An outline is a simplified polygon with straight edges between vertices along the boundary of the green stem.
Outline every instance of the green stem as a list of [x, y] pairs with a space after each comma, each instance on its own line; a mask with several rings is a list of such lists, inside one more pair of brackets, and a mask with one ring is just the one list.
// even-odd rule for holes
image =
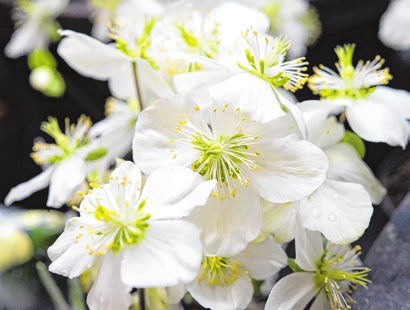
[[66, 302], [61, 291], [56, 284], [50, 273], [48, 271], [46, 266], [43, 262], [39, 261], [35, 265], [41, 281], [43, 285], [48, 293], [55, 307], [55, 309], [62, 310], [69, 310], [69, 306]]
[[143, 104], [141, 96], [141, 92], [139, 84], [137, 68], [137, 64], [136, 61], [133, 61], [132, 64], [133, 75], [135, 84], [136, 92], [136, 97], [138, 100], [138, 102], [140, 109], [141, 112], [143, 108]]
[[146, 310], [145, 303], [145, 290], [142, 288], [138, 288], [139, 304], [139, 310]]

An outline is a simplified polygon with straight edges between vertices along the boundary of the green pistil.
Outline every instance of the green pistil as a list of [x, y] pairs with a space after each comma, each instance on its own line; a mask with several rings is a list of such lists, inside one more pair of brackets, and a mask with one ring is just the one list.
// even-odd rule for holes
[[357, 246], [353, 249], [344, 248], [336, 253], [329, 256], [330, 251], [335, 245], [331, 244], [324, 252], [316, 265], [317, 271], [314, 278], [314, 282], [316, 287], [321, 289], [330, 303], [332, 309], [349, 309], [350, 307], [348, 303], [353, 301], [348, 294], [351, 293], [351, 288], [355, 288], [355, 285], [360, 285], [364, 287], [371, 281], [366, 278], [370, 269], [365, 267], [354, 267], [354, 261], [360, 250], [360, 246]]
[[[147, 51], [151, 44], [151, 34], [154, 26], [159, 18], [151, 17], [153, 18], [146, 19], [144, 27], [142, 32], [140, 36], [136, 39], [135, 44], [132, 44], [114, 33], [112, 36], [116, 41], [117, 49], [126, 55], [134, 59], [139, 58], [146, 59], [154, 69], [156, 66], [154, 60], [147, 55]], [[115, 32], [115, 28], [113, 31]]]
[[112, 223], [116, 226], [118, 230], [112, 242], [105, 247], [109, 248], [113, 253], [117, 253], [126, 246], [139, 244], [145, 237], [146, 230], [149, 226], [148, 220], [150, 219], [150, 214], [147, 214], [142, 211], [145, 205], [145, 200], [140, 203], [135, 214], [128, 215], [128, 218], [133, 218], [132, 220], [122, 219], [118, 212], [109, 209], [101, 205], [97, 206], [94, 213], [95, 220]]
[[201, 283], [203, 281], [210, 286], [220, 286], [231, 285], [235, 282], [237, 278], [241, 273], [241, 263], [234, 261], [232, 261], [228, 258], [216, 256], [215, 257], [205, 256], [202, 262], [200, 274], [197, 278], [197, 283]]
[[219, 38], [219, 32], [216, 26], [210, 34], [208, 38], [197, 38], [192, 32], [187, 30], [183, 24], [184, 23], [175, 23], [175, 27], [179, 32], [183, 40], [188, 47], [194, 52], [206, 57], [211, 58], [215, 58], [217, 54], [220, 41]]
[[339, 59], [337, 66], [339, 68], [339, 72], [341, 77], [346, 84], [346, 86], [353, 86], [353, 79], [355, 71], [355, 69], [352, 63], [355, 46], [354, 44], [347, 44], [342, 47], [340, 46], [336, 47], [335, 52], [337, 55]]
[[251, 155], [255, 156], [258, 154], [249, 152], [249, 147], [253, 142], [254, 138], [247, 136], [243, 133], [239, 133], [231, 136], [220, 135], [214, 140], [197, 132], [198, 133], [193, 134], [193, 139], [191, 142], [196, 150], [200, 151], [201, 155], [192, 165], [192, 169], [202, 175], [210, 179], [216, 179], [219, 183], [226, 183], [228, 178], [239, 180], [241, 184], [245, 185], [250, 181], [242, 174], [240, 165], [243, 164], [247, 165], [250, 169], [254, 169], [258, 167], [253, 160], [247, 159]]

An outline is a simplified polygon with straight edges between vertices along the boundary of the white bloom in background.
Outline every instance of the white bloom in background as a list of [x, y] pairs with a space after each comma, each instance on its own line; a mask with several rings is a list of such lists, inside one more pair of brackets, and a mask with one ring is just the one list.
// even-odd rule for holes
[[380, 19], [379, 34], [378, 34], [381, 41], [387, 46], [392, 48], [396, 50], [406, 50], [410, 49], [410, 37], [408, 31], [410, 25], [410, 21], [408, 17], [408, 13], [410, 12], [410, 0], [395, 0], [391, 1], [386, 11]]
[[34, 1], [28, 0], [17, 1], [16, 12], [13, 18], [15, 18], [17, 27], [5, 49], [5, 53], [7, 57], [16, 58], [28, 54], [32, 51], [39, 48], [47, 48], [50, 41], [56, 34], [58, 26], [54, 20], [64, 11], [70, 0], [38, 0]]
[[275, 274], [287, 264], [287, 256], [280, 246], [270, 237], [259, 243], [250, 243], [244, 250], [237, 254], [229, 257], [213, 256], [204, 256], [202, 260], [202, 266], [196, 280], [185, 286], [194, 299], [206, 308], [222, 310], [244, 309], [248, 306], [253, 296], [253, 288], [252, 279], [261, 280], [267, 279]]
[[83, 34], [67, 30], [59, 32], [64, 36], [58, 48], [58, 53], [70, 66], [81, 74], [85, 76], [100, 80], [108, 80], [109, 87], [114, 97], [125, 100], [140, 97], [144, 99], [144, 88], [154, 84], [156, 88], [163, 87], [164, 91], [169, 91], [169, 86], [163, 81], [158, 85], [159, 79], [151, 80], [156, 74], [151, 67], [154, 65], [154, 60], [146, 53], [151, 43], [151, 32], [156, 22], [156, 18], [151, 17], [144, 19], [131, 20], [127, 19], [119, 20], [112, 28], [112, 38], [115, 39], [116, 44], [105, 44], [93, 38]]
[[347, 245], [337, 245], [327, 242], [325, 247], [320, 233], [307, 230], [297, 225], [298, 228], [295, 239], [296, 253], [296, 258], [295, 262], [301, 270], [286, 276], [276, 283], [273, 288], [266, 303], [265, 310], [277, 310], [304, 309], [309, 302], [316, 297], [310, 309], [350, 309], [350, 303], [354, 302], [351, 297], [352, 290], [358, 285], [365, 286], [370, 282], [366, 277], [370, 269], [366, 267], [363, 267], [358, 257], [360, 253], [360, 247], [356, 246], [352, 249]]
[[10, 205], [15, 201], [24, 199], [33, 193], [49, 186], [49, 193], [47, 202], [47, 206], [56, 208], [60, 207], [76, 194], [76, 192], [80, 189], [88, 174], [95, 169], [103, 169], [101, 161], [106, 154], [107, 150], [99, 145], [97, 141], [89, 141], [88, 132], [91, 126], [91, 120], [87, 117], [81, 116], [78, 121], [77, 125], [71, 124], [67, 118], [66, 123], [65, 134], [61, 131], [56, 119], [50, 117], [48, 121], [42, 124], [41, 129], [55, 139], [56, 144], [49, 144], [38, 141], [33, 147], [34, 152], [31, 155], [36, 163], [45, 167], [43, 172], [29, 181], [22, 183], [11, 189], [5, 199], [5, 204]]
[[197, 206], [206, 203], [215, 183], [211, 181], [206, 182], [197, 174], [188, 169], [180, 167], [158, 169], [150, 175], [141, 191], [141, 172], [134, 163], [124, 162], [112, 172], [109, 183], [95, 188], [85, 197], [79, 208], [80, 216], [69, 220], [63, 233], [47, 251], [53, 263], [49, 266], [50, 271], [72, 278], [80, 275], [99, 260], [99, 272], [86, 301], [91, 309], [128, 309], [131, 303], [129, 293], [131, 287], [151, 287], [170, 286], [188, 282], [194, 279], [199, 270], [202, 256], [202, 249], [197, 228], [183, 219]]
[[[322, 184], [327, 167], [327, 160], [324, 154], [310, 143], [295, 136], [296, 126], [290, 117], [285, 116], [266, 123], [254, 121], [252, 112], [246, 112], [250, 107], [236, 105], [227, 98], [214, 103], [209, 107], [201, 108], [187, 97], [177, 96], [171, 98], [160, 100], [140, 113], [137, 123], [133, 144], [134, 161], [138, 163], [144, 173], [150, 174], [156, 167], [177, 166], [189, 167], [206, 178], [217, 180], [217, 185], [206, 207], [196, 209], [192, 214], [193, 220], [203, 229], [202, 239], [215, 255], [237, 252], [258, 235], [262, 224], [262, 217], [258, 194], [271, 201], [284, 202], [300, 199], [308, 195]], [[253, 100], [264, 100], [256, 96]], [[256, 106], [260, 103], [254, 102]]]
[[383, 142], [393, 146], [398, 145], [405, 148], [408, 141], [408, 126], [407, 121], [410, 117], [410, 96], [408, 92], [385, 87], [376, 86], [386, 84], [391, 78], [387, 69], [380, 70], [384, 60], [377, 56], [372, 62], [363, 63], [361, 60], [355, 68], [351, 65], [355, 45], [346, 45], [342, 47], [338, 46], [335, 50], [339, 58], [337, 65], [339, 74], [325, 67], [315, 68], [315, 75], [309, 78], [309, 86], [314, 93], [318, 93], [328, 103], [339, 107], [344, 114], [350, 126], [355, 133], [365, 140], [373, 142]]

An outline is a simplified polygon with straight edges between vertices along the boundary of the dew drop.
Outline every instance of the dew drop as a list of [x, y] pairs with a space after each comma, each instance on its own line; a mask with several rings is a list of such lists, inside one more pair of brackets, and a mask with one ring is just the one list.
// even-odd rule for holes
[[320, 215], [320, 213], [318, 209], [317, 208], [313, 208], [312, 210], [312, 214], [314, 218], [318, 218]]
[[330, 213], [328, 217], [329, 221], [330, 221], [334, 222], [336, 219], [336, 215], [332, 213], [331, 214]]

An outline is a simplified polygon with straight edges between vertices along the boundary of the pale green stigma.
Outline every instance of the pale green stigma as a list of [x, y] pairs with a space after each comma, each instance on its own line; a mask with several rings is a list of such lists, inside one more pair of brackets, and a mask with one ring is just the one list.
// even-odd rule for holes
[[146, 18], [144, 26], [142, 32], [138, 34], [134, 32], [135, 27], [132, 23], [128, 24], [127, 22], [120, 22], [119, 20], [115, 20], [110, 26], [110, 30], [109, 37], [116, 41], [116, 45], [118, 50], [124, 54], [134, 59], [139, 58], [146, 59], [154, 69], [156, 66], [154, 60], [149, 56], [147, 52], [151, 44], [151, 34], [154, 27], [158, 19], [159, 18], [154, 17]]
[[187, 47], [189, 52], [193, 53], [210, 58], [216, 58], [220, 41], [220, 36], [218, 28], [218, 24], [215, 22], [210, 32], [204, 33], [204, 32], [197, 34], [187, 28], [182, 20], [178, 20], [174, 25], [179, 35]]
[[52, 117], [48, 117], [48, 122], [43, 122], [41, 126], [41, 130], [48, 134], [55, 140], [56, 144], [47, 144], [43, 142], [36, 142], [33, 148], [33, 152], [31, 156], [37, 164], [56, 163], [60, 162], [70, 156], [80, 148], [88, 144], [88, 132], [92, 124], [89, 118], [83, 115], [78, 120], [77, 126], [70, 124], [68, 117], [65, 120], [65, 133], [62, 132], [59, 126], [57, 119]]
[[313, 68], [315, 74], [309, 80], [309, 86], [314, 94], [319, 94], [323, 98], [328, 98], [332, 99], [339, 98], [349, 98], [357, 100], [365, 98], [376, 89], [376, 86], [388, 84], [389, 80], [392, 78], [387, 68], [380, 70], [384, 61], [379, 55], [371, 62], [366, 62], [360, 61], [356, 67], [353, 66], [353, 57], [355, 46], [354, 44], [347, 44], [342, 47], [340, 46], [336, 47], [335, 52], [340, 60], [336, 64], [339, 74], [322, 65]]
[[358, 266], [358, 256], [360, 253], [360, 247], [358, 246], [352, 249], [346, 246], [331, 244], [324, 252], [321, 258], [316, 264], [317, 271], [314, 279], [316, 287], [320, 288], [325, 295], [331, 306], [331, 309], [349, 309], [352, 307], [348, 304], [354, 302], [350, 295], [355, 288], [356, 290], [356, 284], [365, 287], [371, 282], [367, 278], [370, 268]]
[[241, 274], [241, 263], [240, 263], [229, 258], [217, 256], [205, 256], [203, 259], [199, 276], [196, 278], [197, 283], [206, 282], [204, 283], [210, 286], [219, 286], [232, 285], [237, 279]]

